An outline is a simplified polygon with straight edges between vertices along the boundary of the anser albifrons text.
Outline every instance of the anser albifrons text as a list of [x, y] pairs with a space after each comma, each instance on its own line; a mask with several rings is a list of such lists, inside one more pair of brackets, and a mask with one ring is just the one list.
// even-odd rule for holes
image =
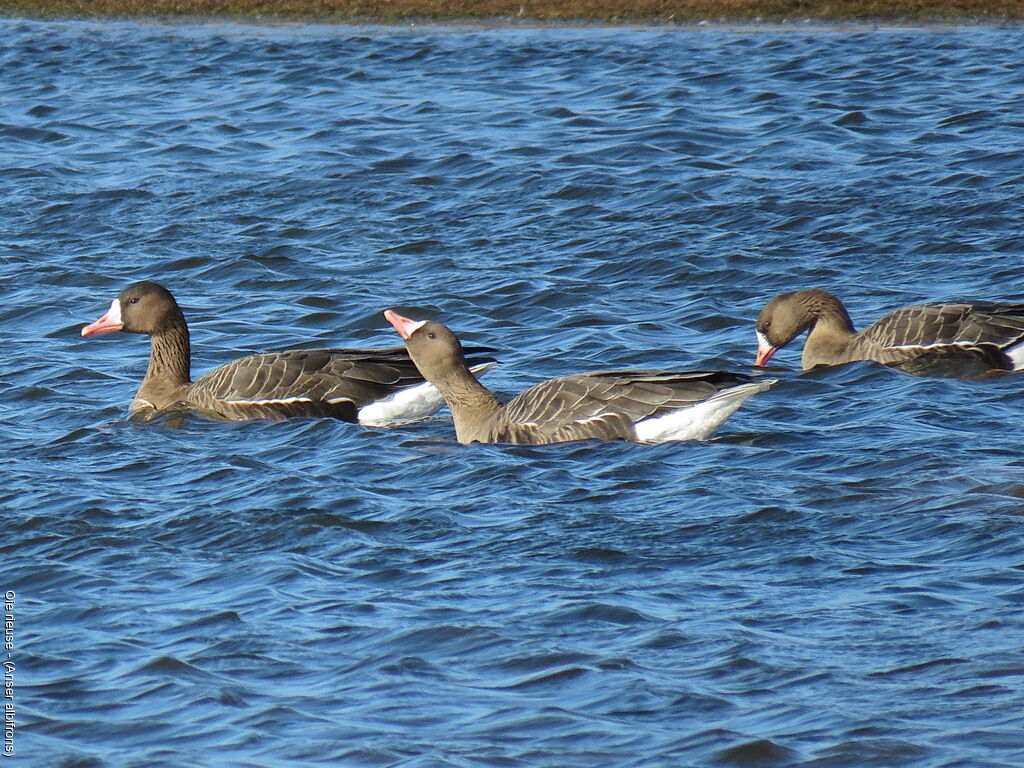
[[870, 360], [889, 365], [911, 366], [918, 359], [975, 358], [979, 365], [967, 367], [972, 373], [979, 370], [1020, 370], [1024, 365], [1024, 304], [981, 301], [957, 301], [933, 302], [910, 306], [891, 312], [859, 332], [855, 330], [847, 310], [836, 296], [822, 289], [805, 289], [775, 296], [763, 308], [756, 323], [757, 351], [755, 365], [764, 365], [775, 353], [803, 331], [809, 331], [802, 353], [802, 367], [831, 366], [859, 360]]
[[[81, 330], [82, 336], [120, 331], [148, 334], [151, 339], [150, 361], [141, 385], [129, 408], [130, 412], [159, 411], [182, 407], [196, 409], [226, 420], [304, 416], [331, 417], [347, 421], [379, 425], [425, 417], [438, 409], [443, 402], [437, 390], [422, 378], [403, 346], [380, 349], [301, 349], [250, 355], [220, 366], [193, 382], [190, 377], [190, 338], [186, 321], [175, 299], [165, 287], [153, 282], [140, 282], [123, 289], [105, 314]], [[494, 365], [493, 361], [474, 357], [478, 374]]]
[[643, 370], [604, 371], [569, 375], [543, 381], [504, 404], [470, 374], [459, 339], [444, 325], [431, 321], [414, 321], [387, 309], [384, 317], [399, 332], [420, 372], [440, 390], [451, 411], [458, 441], [464, 443], [546, 444], [590, 438], [650, 442], [708, 438], [747, 398], [770, 387], [774, 382], [726, 372]]

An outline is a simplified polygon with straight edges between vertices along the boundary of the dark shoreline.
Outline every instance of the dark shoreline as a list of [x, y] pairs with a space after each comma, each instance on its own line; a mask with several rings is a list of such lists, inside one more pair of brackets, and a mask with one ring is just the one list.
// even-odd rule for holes
[[420, 21], [506, 23], [512, 21], [684, 25], [702, 22], [733, 23], [806, 21], [905, 24], [936, 23], [977, 24], [1024, 20], [1024, 3], [1019, 0], [771, 0], [634, 0], [630, 2], [611, 0], [549, 0], [545, 2], [521, 2], [517, 0], [373, 0], [351, 2], [344, 0], [0, 0], [0, 16], [83, 18], [118, 18], [153, 17], [169, 19], [212, 18], [254, 19], [282, 21], [382, 23]]

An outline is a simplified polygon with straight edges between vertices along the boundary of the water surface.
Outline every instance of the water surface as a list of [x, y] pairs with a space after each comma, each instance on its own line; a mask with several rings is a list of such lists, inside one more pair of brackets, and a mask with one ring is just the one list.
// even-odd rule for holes
[[0, 21], [0, 339], [0, 436], [4, 444], [2, 590], [15, 590], [16, 759], [26, 766], [702, 766], [1024, 766], [1024, 554], [1021, 378], [976, 382], [921, 379], [866, 363], [800, 375], [798, 348], [775, 356], [779, 386], [753, 399], [709, 442], [645, 446], [583, 443], [537, 448], [456, 445], [447, 416], [388, 431], [335, 422], [132, 424], [125, 417], [148, 354], [141, 336], [79, 337], [126, 283], [155, 278], [174, 290], [191, 323], [196, 374], [248, 351], [299, 345], [391, 345], [398, 341], [379, 313], [392, 305], [449, 323], [465, 340], [498, 346], [502, 365], [488, 380], [504, 394], [560, 372], [627, 366], [750, 368], [754, 317], [772, 294], [813, 284], [835, 290], [861, 325], [911, 301], [959, 296], [1023, 300], [1024, 34], [1020, 28], [782, 28], [417, 27]]

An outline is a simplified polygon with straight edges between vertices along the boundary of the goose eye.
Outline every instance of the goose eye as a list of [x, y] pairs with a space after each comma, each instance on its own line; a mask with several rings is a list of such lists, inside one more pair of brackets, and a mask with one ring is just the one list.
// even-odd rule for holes
[[138, 297], [133, 297], [129, 299], [127, 303], [130, 305], [136, 304], [140, 301]]
[[436, 339], [436, 335], [434, 332], [430, 332], [429, 334], [428, 332], [428, 338], [432, 340]]

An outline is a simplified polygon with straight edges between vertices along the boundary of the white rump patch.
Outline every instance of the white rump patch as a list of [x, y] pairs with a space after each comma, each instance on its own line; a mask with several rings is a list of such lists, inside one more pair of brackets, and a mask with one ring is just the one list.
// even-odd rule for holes
[[427, 417], [439, 409], [443, 402], [440, 392], [431, 384], [425, 382], [418, 385], [407, 387], [396, 391], [384, 398], [368, 404], [358, 410], [358, 423], [369, 426], [385, 426], [405, 421], [411, 421]]
[[1004, 349], [1004, 353], [1009, 357], [1013, 365], [1013, 370], [1021, 370], [1024, 366], [1024, 339]]
[[748, 399], [755, 394], [766, 390], [778, 380], [765, 380], [767, 381], [743, 384], [724, 390], [697, 404], [675, 410], [663, 416], [646, 419], [635, 424], [635, 429], [638, 441], [652, 443], [680, 440], [704, 440], [710, 437], [717, 428]]
[[[368, 404], [359, 409], [358, 416], [359, 423], [368, 426], [387, 426], [403, 422], [413, 421], [425, 418], [436, 412], [443, 405], [443, 399], [439, 391], [430, 383], [425, 382], [420, 384], [397, 390], [386, 397]], [[478, 377], [496, 366], [496, 362], [488, 362], [471, 367], [471, 371]]]

